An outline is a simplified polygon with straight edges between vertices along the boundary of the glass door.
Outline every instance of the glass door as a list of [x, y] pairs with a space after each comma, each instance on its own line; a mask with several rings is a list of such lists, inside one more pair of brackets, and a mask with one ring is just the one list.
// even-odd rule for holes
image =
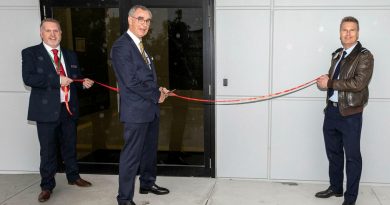
[[[204, 44], [208, 41], [209, 26], [204, 22], [209, 22], [207, 13], [209, 4], [205, 1], [139, 1], [120, 0], [116, 1], [88, 1], [90, 2], [41, 0], [42, 15], [58, 19], [61, 23], [63, 33], [62, 46], [77, 52], [82, 72], [85, 76], [100, 82], [116, 87], [116, 81], [109, 55], [112, 43], [127, 30], [127, 13], [132, 5], [141, 4], [151, 9], [153, 15], [153, 19], [150, 31], [143, 41], [146, 49], [152, 56], [156, 65], [159, 84], [170, 89], [176, 89], [176, 93], [185, 96], [199, 98], [211, 98], [210, 92], [211, 78], [210, 72], [211, 64], [205, 56], [210, 45]], [[158, 171], [160, 175], [197, 176], [213, 176], [213, 158], [212, 154], [213, 140], [212, 128], [213, 106], [185, 101], [170, 96], [160, 107], [161, 112], [158, 154]], [[78, 126], [78, 142], [77, 147], [80, 170], [84, 172], [97, 173], [117, 173], [120, 150], [123, 144], [122, 134], [123, 128], [118, 115], [118, 97], [116, 93], [99, 86], [94, 86], [91, 90], [79, 93], [81, 115]]]

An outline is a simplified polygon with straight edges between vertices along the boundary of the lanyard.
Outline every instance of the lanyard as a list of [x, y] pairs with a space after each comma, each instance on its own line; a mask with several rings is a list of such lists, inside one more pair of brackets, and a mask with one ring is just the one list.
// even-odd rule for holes
[[[60, 68], [61, 64], [62, 52], [63, 51], [59, 50], [60, 53], [59, 58], [57, 65], [56, 64], [54, 60], [54, 57], [52, 57], [48, 51], [48, 53], [52, 62], [55, 66], [56, 71], [59, 76], [60, 74]], [[54, 52], [53, 54], [52, 52], [53, 56], [54, 56]], [[64, 71], [65, 73], [65, 70]]]

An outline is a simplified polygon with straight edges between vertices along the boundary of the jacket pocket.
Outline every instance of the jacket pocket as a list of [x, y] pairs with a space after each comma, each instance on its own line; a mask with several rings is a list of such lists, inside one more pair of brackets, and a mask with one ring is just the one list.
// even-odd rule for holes
[[359, 92], [348, 92], [346, 93], [347, 101], [348, 106], [353, 107], [359, 106], [363, 106], [367, 103], [368, 99], [368, 90], [367, 88]]

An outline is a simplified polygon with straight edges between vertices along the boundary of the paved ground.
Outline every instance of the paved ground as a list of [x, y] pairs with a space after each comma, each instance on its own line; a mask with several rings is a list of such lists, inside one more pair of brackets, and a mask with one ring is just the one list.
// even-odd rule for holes
[[[258, 205], [341, 205], [343, 201], [343, 197], [337, 198], [333, 197], [328, 199], [318, 199], [314, 197], [314, 193], [327, 188], [327, 184], [301, 183], [286, 183], [270, 182], [255, 180], [221, 179], [205, 178], [183, 177], [158, 177], [157, 184], [169, 188], [171, 192], [169, 195], [157, 196], [152, 194], [142, 195], [136, 193], [134, 199], [137, 205]], [[49, 205], [116, 205], [116, 196], [118, 184], [118, 175], [82, 175], [82, 177], [92, 182], [93, 186], [89, 188], [82, 188], [75, 186], [68, 185], [64, 174], [56, 175], [57, 185], [50, 200], [44, 203], [38, 203], [37, 198], [40, 191], [39, 183], [41, 178], [36, 174], [23, 174], [21, 175], [0, 175], [0, 205], [36, 205], [40, 204]], [[368, 185], [361, 185], [358, 201], [356, 205], [390, 205], [390, 186]], [[138, 183], [135, 188], [138, 190]]]

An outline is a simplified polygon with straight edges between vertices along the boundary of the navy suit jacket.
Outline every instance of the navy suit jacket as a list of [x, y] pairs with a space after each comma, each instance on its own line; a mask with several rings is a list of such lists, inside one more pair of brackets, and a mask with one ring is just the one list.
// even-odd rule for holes
[[144, 60], [139, 50], [130, 36], [126, 32], [112, 45], [111, 55], [113, 66], [119, 87], [120, 101], [120, 118], [121, 122], [141, 123], [150, 122], [157, 116], [159, 118], [159, 107], [158, 102], [160, 95], [155, 69], [151, 58], [149, 58], [149, 66]]
[[[61, 112], [60, 91], [60, 79], [53, 64], [50, 56], [42, 43], [41, 44], [27, 48], [22, 50], [22, 74], [23, 80], [26, 85], [31, 87], [31, 91], [29, 103], [28, 115], [27, 119], [32, 121], [43, 122], [52, 122], [58, 120]], [[64, 59], [67, 75], [69, 78], [76, 79], [80, 79], [82, 78], [76, 54], [72, 51], [61, 48], [62, 55]], [[77, 119], [79, 115], [77, 92], [76, 87], [81, 87], [81, 84], [74, 82], [70, 84], [70, 95], [69, 104], [71, 112], [73, 113], [72, 118]]]

